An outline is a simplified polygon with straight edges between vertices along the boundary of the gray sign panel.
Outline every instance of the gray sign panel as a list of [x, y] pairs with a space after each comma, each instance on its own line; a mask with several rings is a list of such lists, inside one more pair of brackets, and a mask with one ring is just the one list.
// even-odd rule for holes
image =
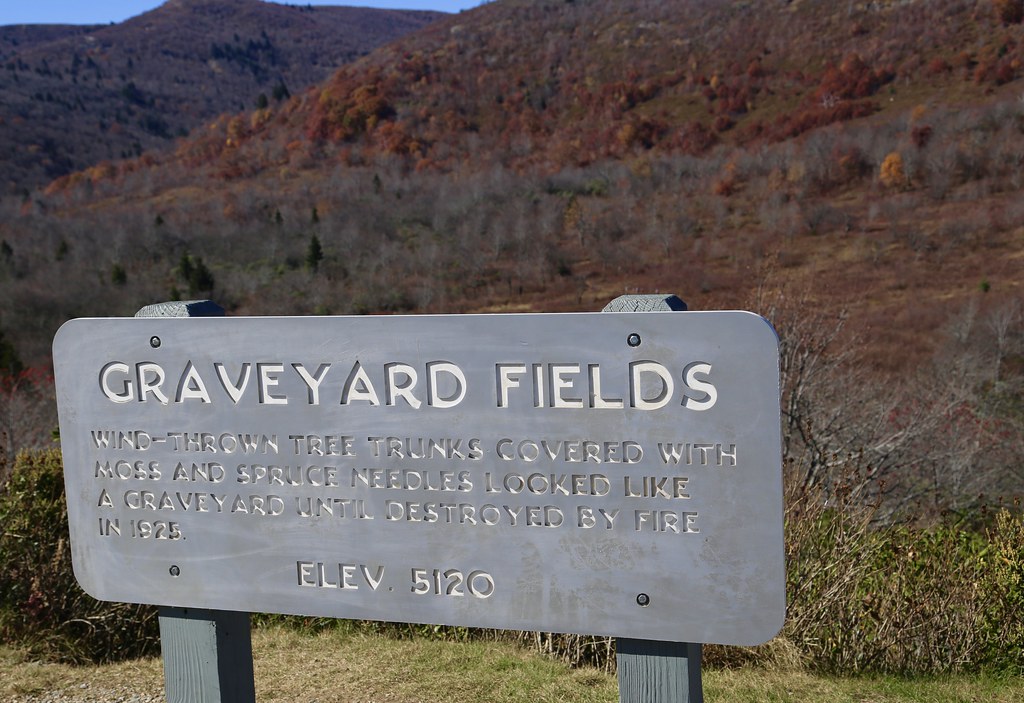
[[609, 635], [653, 640], [753, 644], [769, 640], [784, 622], [784, 586], [778, 349], [775, 333], [763, 318], [738, 311], [474, 316], [134, 319], [80, 319], [62, 326], [53, 345], [75, 575], [85, 590], [98, 599], [177, 606]]

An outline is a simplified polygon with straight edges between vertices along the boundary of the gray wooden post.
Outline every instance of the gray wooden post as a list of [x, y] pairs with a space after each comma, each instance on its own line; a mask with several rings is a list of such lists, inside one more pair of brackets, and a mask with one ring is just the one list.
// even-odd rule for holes
[[[701, 672], [702, 645], [698, 643], [663, 642], [620, 638], [616, 643], [620, 703], [703, 703]], [[641, 312], [661, 310], [686, 311], [687, 305], [675, 295], [625, 295], [612, 300], [602, 312]]]
[[[159, 622], [165, 679], [165, 692], [168, 703], [255, 703], [255, 696], [250, 621], [248, 613], [179, 608], [161, 606], [159, 610]], [[223, 308], [209, 300], [169, 302], [146, 306], [136, 313], [135, 317], [204, 317], [225, 315]]]
[[616, 643], [620, 702], [626, 703], [703, 703], [701, 672], [702, 645], [698, 643], [663, 642], [620, 638]]

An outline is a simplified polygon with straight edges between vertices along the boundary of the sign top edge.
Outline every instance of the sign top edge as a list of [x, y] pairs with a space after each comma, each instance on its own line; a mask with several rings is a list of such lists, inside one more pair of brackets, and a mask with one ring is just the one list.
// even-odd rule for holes
[[187, 317], [90, 316], [71, 318], [65, 321], [58, 330], [57, 334], [66, 327], [75, 323], [87, 321], [131, 320], [138, 324], [169, 321], [175, 323], [182, 321], [194, 322], [199, 321], [203, 324], [220, 323], [226, 320], [297, 320], [301, 319], [324, 320], [338, 319], [355, 320], [418, 319], [518, 318], [529, 317], [599, 317], [604, 320], [623, 315], [633, 318], [637, 316], [670, 314], [674, 316], [704, 317], [715, 316], [740, 316], [758, 318], [772, 324], [758, 312], [736, 309], [726, 310], [700, 310], [674, 311], [670, 310], [624, 311], [515, 312], [489, 313], [447, 313], [350, 315], [243, 315]]

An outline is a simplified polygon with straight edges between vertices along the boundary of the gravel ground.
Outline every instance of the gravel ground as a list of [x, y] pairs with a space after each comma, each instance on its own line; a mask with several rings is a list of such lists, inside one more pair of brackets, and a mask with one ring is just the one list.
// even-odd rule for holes
[[140, 692], [137, 687], [130, 686], [99, 687], [84, 683], [74, 687], [59, 689], [40, 694], [26, 695], [8, 699], [9, 703], [161, 703], [165, 700], [161, 689]]

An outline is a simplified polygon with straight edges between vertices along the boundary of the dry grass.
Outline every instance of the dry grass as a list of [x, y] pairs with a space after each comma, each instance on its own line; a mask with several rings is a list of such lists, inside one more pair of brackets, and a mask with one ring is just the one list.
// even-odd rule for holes
[[[492, 643], [450, 643], [420, 639], [394, 640], [376, 636], [350, 635], [339, 630], [310, 635], [275, 627], [254, 630], [253, 639], [256, 692], [259, 701], [391, 701], [397, 703], [438, 700], [461, 701], [612, 701], [617, 697], [614, 679], [595, 670], [573, 669], [512, 646]], [[30, 662], [13, 650], [0, 647], [0, 702], [23, 703], [60, 691], [62, 700], [71, 703], [105, 702], [136, 696], [143, 700], [162, 696], [163, 674], [160, 659], [146, 659], [108, 665], [80, 667]]]
[[[262, 701], [327, 701], [412, 703], [421, 701], [572, 702], [614, 701], [618, 698], [615, 676], [592, 670], [574, 670], [513, 646], [493, 642], [457, 643], [353, 634], [338, 630], [312, 635], [277, 627], [257, 628], [253, 636], [257, 700]], [[908, 703], [1010, 703], [1024, 699], [1024, 679], [964, 677], [913, 680], [890, 677], [850, 678], [826, 677], [783, 666], [770, 669], [711, 670], [704, 673], [704, 692], [708, 702], [761, 703], [765, 702]], [[29, 662], [12, 649], [0, 647], [0, 703], [20, 703], [56, 699], [66, 703], [108, 703], [119, 700], [162, 701], [163, 669], [159, 659], [146, 659], [110, 665], [80, 667]]]
[[265, 701], [292, 701], [301, 699], [315, 689], [320, 700], [405, 701], [451, 700], [456, 701], [496, 700], [507, 701], [610, 701], [615, 699], [614, 680], [594, 670], [574, 670], [511, 646], [485, 642], [453, 643], [418, 639], [392, 640], [362, 635], [347, 636], [329, 632], [316, 635], [304, 635], [284, 630], [259, 631], [255, 636], [257, 697]]
[[791, 703], [827, 701], [835, 703], [1014, 703], [1021, 700], [1024, 695], [1024, 684], [1019, 679], [1002, 681], [967, 677], [929, 680], [905, 680], [889, 677], [867, 678], [837, 678], [820, 676], [801, 671], [769, 671], [746, 669], [738, 671], [713, 671], [704, 676], [706, 700], [710, 703], [725, 702]]
[[28, 701], [30, 696], [38, 697], [51, 692], [62, 691], [68, 701], [109, 701], [128, 694], [138, 695], [142, 698], [162, 696], [163, 680], [162, 664], [159, 659], [143, 659], [102, 666], [76, 666], [29, 661], [18, 651], [0, 645], [0, 700], [5, 702]]

